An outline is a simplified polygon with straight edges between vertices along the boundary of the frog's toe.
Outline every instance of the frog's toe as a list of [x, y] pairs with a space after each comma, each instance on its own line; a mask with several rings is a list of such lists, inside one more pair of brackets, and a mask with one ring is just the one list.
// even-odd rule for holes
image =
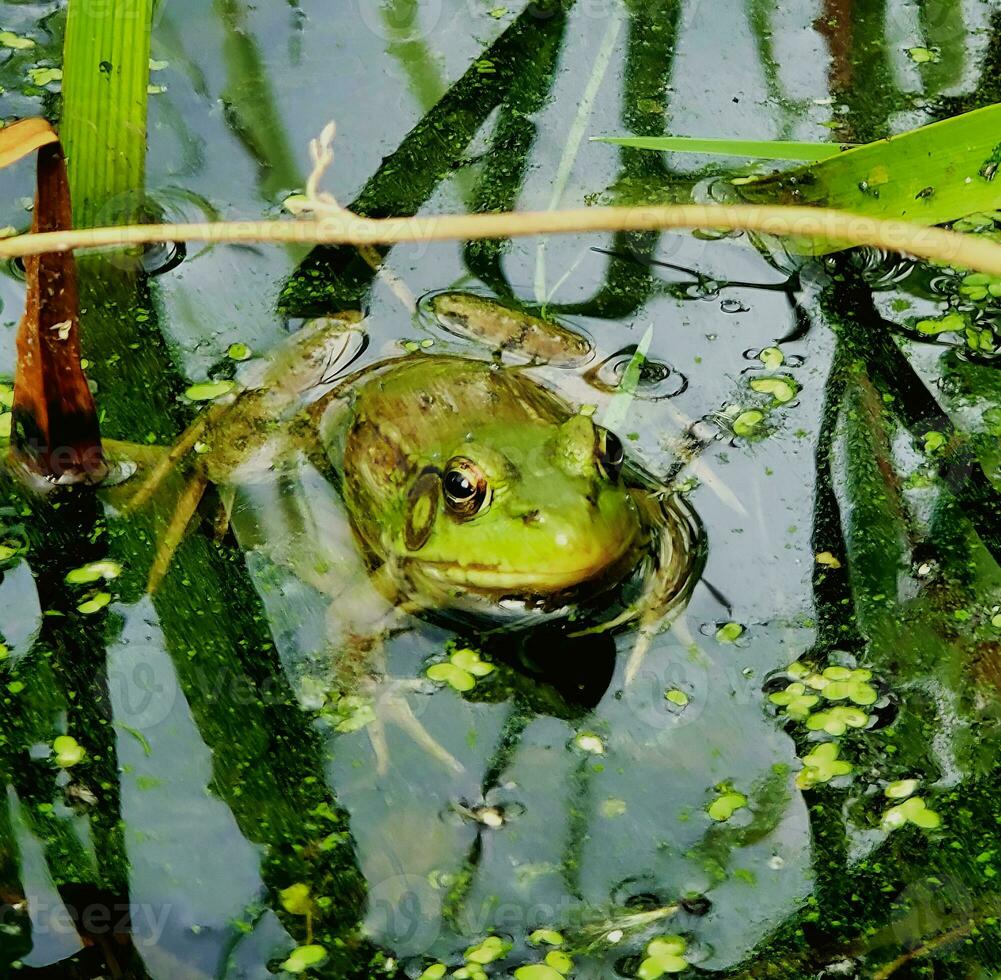
[[389, 705], [393, 721], [411, 737], [414, 742], [456, 774], [464, 773], [464, 766], [433, 737], [413, 713], [407, 700], [399, 695], [392, 695]]

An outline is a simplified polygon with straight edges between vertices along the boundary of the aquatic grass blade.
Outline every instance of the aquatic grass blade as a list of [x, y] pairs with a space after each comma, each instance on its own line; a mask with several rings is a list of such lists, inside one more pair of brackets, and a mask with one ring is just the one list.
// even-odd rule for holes
[[654, 333], [654, 326], [648, 327], [627, 366], [617, 392], [613, 397], [602, 420], [604, 427], [614, 432], [624, 425], [633, 402]]
[[821, 161], [835, 157], [845, 152], [841, 144], [786, 141], [759, 141], [671, 136], [658, 137], [593, 137], [591, 141], [637, 149], [771, 160], [804, 161]]
[[153, 7], [151, 2], [137, 2], [109, 17], [109, 5], [71, 1], [67, 11], [63, 75], [63, 107], [61, 125], [73, 195], [74, 221], [77, 228], [133, 220], [141, 215], [141, 196], [136, 190], [144, 185], [146, 150], [147, 100]]

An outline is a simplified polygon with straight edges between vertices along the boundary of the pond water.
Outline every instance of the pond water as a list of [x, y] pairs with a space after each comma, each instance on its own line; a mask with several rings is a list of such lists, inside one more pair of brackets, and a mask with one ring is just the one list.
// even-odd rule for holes
[[[646, 367], [617, 432], [649, 473], [671, 473], [692, 420], [714, 420], [717, 435], [678, 481], [704, 532], [704, 564], [689, 596], [636, 657], [637, 628], [580, 640], [548, 627], [542, 641], [405, 617], [386, 642], [380, 680], [349, 704], [327, 697], [330, 624], [346, 612], [274, 556], [308, 538], [343, 545], [347, 531], [332, 490], [274, 478], [237, 493], [232, 534], [216, 518], [227, 491], [211, 490], [156, 593], [144, 588], [183, 482], [175, 473], [146, 510], [123, 511], [128, 488], [36, 499], [5, 478], [0, 487], [0, 774], [0, 969], [6, 977], [256, 978], [299, 969], [330, 977], [500, 976], [531, 980], [660, 976], [659, 971], [754, 977], [984, 977], [1001, 970], [997, 771], [1001, 635], [998, 376], [996, 362], [957, 335], [926, 338], [915, 324], [960, 302], [994, 330], [995, 297], [960, 293], [956, 275], [863, 251], [810, 261], [748, 238], [665, 234], [394, 247], [377, 276], [354, 250], [220, 246], [145, 256], [146, 277], [120, 254], [84, 261], [84, 348], [107, 435], [147, 462], [196, 416], [188, 385], [238, 374], [234, 344], [262, 356], [315, 316], [364, 309], [368, 343], [352, 370], [417, 349], [484, 356], [412, 304], [438, 290], [462, 290], [561, 319], [622, 366], [651, 330]], [[171, 219], [276, 217], [310, 172], [307, 141], [336, 118], [336, 157], [326, 189], [370, 215], [706, 199], [747, 163], [620, 150], [588, 138], [623, 133], [863, 142], [1000, 100], [1001, 4], [979, 0], [569, 1], [564, 11], [483, 0], [353, 0], [349, 3], [165, 0], [157, 7], [146, 185], [151, 204]], [[29, 68], [60, 63], [62, 4], [8, 2], [2, 27], [37, 44], [0, 54], [3, 116], [58, 115], [58, 82], [26, 83]], [[1, 277], [0, 372], [11, 377], [24, 279], [13, 266]], [[0, 173], [0, 225], [27, 226], [33, 177], [26, 166]], [[429, 667], [468, 647], [494, 667], [465, 691], [427, 677]], [[572, 371], [546, 373], [545, 383], [606, 412], [608, 398]], [[112, 561], [110, 581], [68, 585], [67, 573], [96, 561]]]

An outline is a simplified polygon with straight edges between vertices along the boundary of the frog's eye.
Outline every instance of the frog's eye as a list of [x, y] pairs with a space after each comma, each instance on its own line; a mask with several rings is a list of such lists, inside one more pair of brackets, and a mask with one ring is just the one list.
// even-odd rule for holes
[[609, 430], [595, 426], [596, 456], [599, 468], [608, 479], [616, 479], [621, 472], [625, 459], [625, 454], [623, 445], [617, 436]]
[[464, 457], [455, 457], [449, 463], [445, 471], [442, 482], [444, 498], [447, 507], [452, 514], [462, 519], [469, 519], [483, 512], [489, 504], [491, 495], [488, 481], [480, 468], [470, 460]]

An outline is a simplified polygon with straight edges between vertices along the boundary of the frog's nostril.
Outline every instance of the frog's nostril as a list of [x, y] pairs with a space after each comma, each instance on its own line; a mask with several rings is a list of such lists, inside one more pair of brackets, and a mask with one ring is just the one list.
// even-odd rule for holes
[[519, 515], [521, 519], [527, 526], [542, 524], [540, 511], [538, 509], [534, 509]]

